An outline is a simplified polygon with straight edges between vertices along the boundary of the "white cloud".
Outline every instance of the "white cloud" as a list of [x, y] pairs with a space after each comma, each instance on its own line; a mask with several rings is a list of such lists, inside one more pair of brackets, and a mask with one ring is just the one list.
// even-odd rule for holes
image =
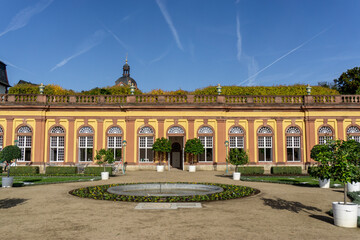
[[98, 30], [91, 36], [83, 42], [80, 45], [77, 52], [69, 57], [68, 57], [64, 59], [53, 67], [50, 71], [54, 71], [54, 70], [63, 66], [69, 62], [71, 60], [87, 52], [97, 45], [100, 44], [105, 36], [105, 32], [102, 30]]
[[8, 33], [9, 32], [17, 30], [26, 26], [34, 15], [41, 13], [44, 10], [54, 1], [52, 0], [43, 0], [39, 2], [34, 6], [25, 8], [19, 12], [14, 16], [9, 24], [4, 31], [0, 33], [0, 37]]
[[162, 0], [156, 0], [156, 2], [158, 5], [169, 27], [172, 33], [177, 45], [179, 49], [183, 51], [184, 50], [179, 37], [176, 29], [172, 21], [170, 14], [169, 14], [165, 5]]

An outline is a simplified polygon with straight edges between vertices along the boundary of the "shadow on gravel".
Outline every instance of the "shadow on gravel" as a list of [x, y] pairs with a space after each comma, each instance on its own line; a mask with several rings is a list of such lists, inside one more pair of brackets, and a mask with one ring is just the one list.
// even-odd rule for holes
[[0, 199], [0, 209], [5, 209], [14, 207], [27, 201], [29, 199], [13, 198], [8, 198], [4, 199]]
[[315, 215], [312, 214], [308, 216], [322, 221], [323, 221], [327, 223], [333, 224], [334, 223], [333, 218], [327, 216], [319, 215]]
[[264, 205], [270, 206], [271, 208], [281, 210], [287, 210], [295, 213], [299, 213], [301, 211], [307, 212], [307, 213], [311, 214], [311, 213], [307, 211], [316, 211], [321, 212], [321, 209], [319, 209], [315, 207], [303, 205], [302, 203], [293, 201], [289, 201], [282, 199], [279, 198], [275, 199], [262, 198], [260, 199], [264, 201]]

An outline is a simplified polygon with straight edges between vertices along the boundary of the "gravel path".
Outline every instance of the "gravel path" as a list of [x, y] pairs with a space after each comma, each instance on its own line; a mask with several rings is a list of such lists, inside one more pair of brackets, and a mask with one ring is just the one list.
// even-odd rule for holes
[[[234, 181], [230, 178], [224, 177], [222, 172], [205, 171], [193, 173], [178, 171], [159, 173], [152, 171], [127, 172], [125, 176], [116, 176], [107, 181], [69, 183], [23, 187], [19, 188], [0, 189], [0, 215], [1, 219], [0, 234], [0, 240], [17, 239], [81, 239], [190, 239], [360, 239], [360, 229], [347, 229], [334, 226], [332, 218], [325, 213], [331, 208], [331, 201], [341, 201], [343, 196], [341, 189], [324, 189], [278, 184]], [[210, 182], [245, 185], [259, 189], [261, 193], [255, 196], [233, 200], [203, 203], [203, 209], [151, 210], [135, 210], [136, 203], [103, 201], [88, 199], [83, 199], [67, 194], [70, 190], [85, 186], [127, 182], [157, 182], [155, 181]]]

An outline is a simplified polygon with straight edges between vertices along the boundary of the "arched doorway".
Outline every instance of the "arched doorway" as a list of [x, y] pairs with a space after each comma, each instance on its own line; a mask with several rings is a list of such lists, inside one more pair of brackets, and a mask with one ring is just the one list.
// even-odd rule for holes
[[182, 169], [182, 148], [179, 142], [175, 142], [171, 144], [173, 145], [172, 146], [170, 160], [170, 164], [173, 168]]

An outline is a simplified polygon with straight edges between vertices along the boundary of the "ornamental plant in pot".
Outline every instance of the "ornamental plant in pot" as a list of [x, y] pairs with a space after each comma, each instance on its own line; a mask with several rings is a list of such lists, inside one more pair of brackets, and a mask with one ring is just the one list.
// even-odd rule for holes
[[187, 153], [189, 153], [191, 160], [191, 164], [189, 167], [189, 172], [196, 172], [196, 167], [194, 164], [194, 158], [197, 158], [198, 155], [204, 153], [204, 148], [200, 140], [200, 139], [195, 138], [193, 139], [188, 139], [185, 145], [185, 147], [184, 151]]
[[358, 167], [355, 162], [360, 156], [353, 152], [356, 142], [353, 140], [343, 141], [345, 140], [338, 140], [334, 141], [329, 141], [325, 146], [327, 147], [323, 149], [323, 151], [318, 153], [317, 159], [321, 161], [321, 165], [316, 166], [319, 168], [319, 172], [323, 172], [327, 175], [331, 176], [331, 179], [342, 182], [344, 185], [344, 202], [334, 202], [332, 203], [334, 219], [334, 224], [341, 227], [356, 228], [357, 226], [357, 214], [358, 208], [357, 204], [347, 202], [347, 183], [354, 181], [359, 181], [360, 171]]
[[241, 174], [238, 170], [238, 166], [240, 165], [244, 165], [248, 163], [248, 155], [244, 150], [235, 148], [233, 148], [230, 150], [229, 157], [229, 162], [233, 165], [235, 165], [235, 169], [233, 175], [233, 180], [240, 180]]
[[10, 146], [6, 146], [0, 153], [0, 162], [5, 162], [6, 164], [7, 173], [7, 177], [2, 177], [2, 187], [12, 187], [13, 183], [13, 179], [12, 175], [10, 178], [10, 174], [11, 164], [14, 159], [17, 159], [21, 157], [21, 150], [18, 146], [14, 145], [8, 145]]
[[[359, 169], [360, 167], [360, 143], [355, 141], [347, 141], [347, 146], [349, 149], [349, 153], [348, 157], [347, 157], [349, 161], [353, 162]], [[358, 180], [354, 180], [356, 181], [348, 182], [347, 184], [347, 188], [348, 192], [356, 192], [360, 191], [360, 181]]]
[[317, 166], [313, 166], [309, 167], [308, 172], [310, 176], [315, 177], [319, 179], [319, 184], [320, 188], [330, 188], [330, 181], [331, 176], [330, 172], [330, 168], [329, 161], [330, 163], [331, 154], [328, 150], [328, 146], [323, 144], [319, 144], [314, 146], [311, 150], [311, 152], [310, 157], [316, 161], [318, 161]]
[[113, 152], [111, 149], [105, 150], [107, 149], [100, 149], [97, 153], [95, 157], [96, 163], [100, 165], [103, 165], [105, 171], [101, 172], [101, 176], [102, 180], [108, 180], [109, 178], [109, 172], [106, 171], [105, 166], [107, 164], [111, 164], [115, 161]]
[[166, 153], [169, 153], [171, 150], [171, 144], [169, 140], [163, 137], [161, 138], [157, 138], [154, 143], [152, 149], [154, 151], [158, 153], [159, 157], [159, 165], [157, 165], [157, 172], [163, 172], [164, 170], [164, 166], [161, 162], [163, 156], [163, 160], [166, 161]]

